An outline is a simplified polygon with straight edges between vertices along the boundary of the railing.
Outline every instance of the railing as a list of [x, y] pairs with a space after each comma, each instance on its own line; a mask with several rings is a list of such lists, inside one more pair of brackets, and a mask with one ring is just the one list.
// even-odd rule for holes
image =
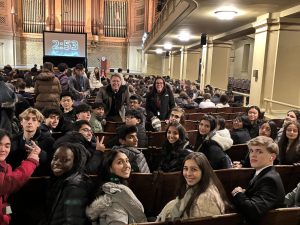
[[295, 105], [282, 102], [273, 100], [272, 99], [264, 98], [265, 107], [265, 111], [270, 114], [271, 114], [272, 110], [272, 106], [271, 105], [272, 103], [277, 104], [279, 105], [288, 107], [292, 109], [300, 109], [300, 106]]
[[[146, 40], [145, 39], [144, 47], [147, 51], [147, 48], [156, 37], [156, 35], [160, 33], [161, 35], [165, 34], [168, 30], [170, 30], [184, 18], [188, 15], [195, 9], [199, 6], [198, 5], [196, 1], [192, 0], [167, 0], [167, 1], [161, 11], [158, 15]], [[168, 25], [169, 26], [166, 26], [166, 21], [168, 21]], [[170, 25], [169, 23], [170, 21], [171, 23]]]
[[[247, 97], [250, 97], [250, 94], [242, 93], [243, 92], [232, 91], [233, 94], [243, 96], [243, 106], [246, 107], [247, 105]], [[218, 88], [220, 90], [225, 92], [229, 90], [226, 89]]]

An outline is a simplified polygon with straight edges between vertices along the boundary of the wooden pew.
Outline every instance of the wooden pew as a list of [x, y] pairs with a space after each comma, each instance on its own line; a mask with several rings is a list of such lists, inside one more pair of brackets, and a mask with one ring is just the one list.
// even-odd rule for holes
[[216, 113], [217, 112], [217, 108], [199, 108], [199, 112], [203, 113], [207, 113], [205, 114], [210, 113]]
[[236, 145], [233, 145], [230, 149], [226, 150], [226, 152], [233, 162], [234, 161], [239, 161], [244, 160], [247, 155], [249, 150], [248, 151], [248, 146], [245, 144], [240, 144]]
[[162, 149], [161, 147], [157, 147], [153, 146], [154, 147], [149, 146], [147, 149], [143, 149], [142, 151], [145, 157], [148, 164], [149, 168], [151, 172], [158, 170], [159, 165], [161, 161], [162, 155]]
[[126, 124], [123, 122], [119, 122], [107, 121], [105, 126], [104, 127], [104, 131], [107, 132], [116, 132], [116, 129], [120, 126]]
[[187, 120], [198, 121], [200, 121], [206, 113], [189, 113], [185, 115]]
[[299, 225], [300, 219], [300, 207], [295, 207], [293, 208], [280, 208], [273, 210], [269, 211], [262, 219], [260, 223], [260, 225], [285, 225], [283, 224], [290, 225]]
[[[139, 223], [139, 225], [241, 225], [242, 218], [239, 214], [235, 213], [230, 213], [228, 214], [211, 216], [199, 218], [180, 220], [160, 222], [144, 223]], [[269, 211], [262, 219], [258, 225], [298, 225], [300, 221], [300, 207], [293, 208], [281, 208]]]
[[166, 138], [165, 139], [166, 132], [164, 131], [161, 131], [157, 132], [146, 132], [148, 137], [148, 146], [154, 147], [152, 146], [158, 147], [162, 147], [164, 142], [165, 142]]
[[103, 143], [105, 145], [107, 145], [111, 139], [117, 135], [116, 133], [110, 132], [103, 132], [99, 133], [94, 133], [94, 134], [97, 138], [98, 136], [100, 141], [103, 136], [105, 137]]
[[232, 198], [231, 192], [235, 187], [239, 186], [243, 188], [245, 188], [248, 186], [249, 182], [252, 178], [254, 176], [255, 170], [251, 168], [234, 168], [230, 169], [227, 169], [215, 170], [215, 172], [218, 177], [223, 185], [229, 199], [231, 202]]
[[145, 212], [146, 216], [155, 216], [158, 214], [155, 210], [155, 206], [157, 199], [157, 194], [159, 186], [155, 184], [157, 184], [158, 172], [154, 172], [156, 173], [147, 174], [143, 173], [132, 173], [130, 178], [128, 182], [129, 186], [143, 205]]

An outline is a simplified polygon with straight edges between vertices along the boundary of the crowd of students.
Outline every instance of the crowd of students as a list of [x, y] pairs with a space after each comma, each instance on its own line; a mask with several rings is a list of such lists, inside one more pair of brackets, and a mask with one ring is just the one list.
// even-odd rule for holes
[[[0, 76], [0, 101], [1, 105], [0, 134], [0, 225], [9, 224], [11, 211], [7, 200], [9, 195], [21, 187], [32, 176], [50, 176], [43, 219], [38, 224], [102, 224], [116, 223], [121, 224], [147, 222], [143, 206], [132, 191], [125, 184], [131, 172], [150, 173], [149, 165], [141, 149], [149, 146], [146, 131], [161, 131], [161, 122], [166, 122], [165, 140], [161, 151], [162, 156], [157, 169], [165, 172], [182, 171], [180, 179], [181, 184], [176, 199], [168, 203], [155, 220], [160, 221], [201, 217], [237, 211], [243, 216], [245, 223], [256, 224], [268, 210], [280, 207], [300, 205], [300, 186], [286, 196], [280, 176], [273, 168], [274, 164], [296, 164], [300, 162], [299, 111], [293, 109], [287, 113], [281, 129], [277, 130], [276, 124], [272, 121], [264, 121], [260, 109], [256, 106], [249, 106], [245, 115], [238, 115], [233, 121], [233, 130], [226, 130], [224, 118], [205, 115], [200, 119], [195, 147], [191, 144], [184, 126], [185, 122], [184, 108], [228, 107], [233, 104], [231, 96], [214, 90], [209, 84], [202, 93], [195, 83], [175, 81], [167, 77], [145, 77], [115, 73], [109, 78], [101, 77], [96, 69], [87, 77], [81, 64], [77, 65], [67, 77], [67, 65], [60, 65], [55, 73], [52, 63], [45, 63], [42, 70], [33, 74], [34, 88], [34, 95], [24, 91], [25, 76], [7, 67]], [[223, 187], [213, 170], [231, 168], [234, 167], [253, 167], [256, 171], [248, 187], [236, 187], [232, 192], [233, 202], [229, 202]], [[226, 152], [232, 145], [248, 143], [249, 153], [241, 162], [233, 163]], [[94, 134], [103, 132], [108, 121], [125, 123], [117, 128], [115, 137], [105, 141], [105, 137], [100, 138]], [[96, 184], [91, 181], [89, 174], [98, 174], [98, 180]], [[90, 106], [89, 97], [94, 93], [94, 101]], [[34, 105], [30, 105], [29, 98], [33, 98]], [[128, 85], [133, 88], [130, 93]]]

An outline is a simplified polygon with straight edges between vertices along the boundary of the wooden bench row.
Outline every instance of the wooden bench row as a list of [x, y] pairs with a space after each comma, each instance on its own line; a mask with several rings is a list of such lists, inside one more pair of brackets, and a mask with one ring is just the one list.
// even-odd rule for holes
[[[151, 146], [162, 147], [166, 139], [165, 136], [166, 136], [166, 132], [165, 131], [161, 131], [159, 132], [147, 132], [148, 142], [148, 146]], [[100, 141], [103, 136], [104, 136], [104, 144], [107, 144], [112, 137], [116, 136], [116, 133], [110, 132], [102, 132], [100, 133], [96, 133], [94, 134], [100, 138]], [[187, 133], [188, 136], [191, 144], [194, 145], [195, 145], [196, 141], [196, 137], [198, 132], [198, 130], [188, 130]]]
[[[129, 187], [131, 188], [143, 205], [147, 216], [157, 216], [165, 205], [168, 202], [176, 197], [176, 193], [179, 181], [180, 172], [165, 173], [159, 172], [149, 174], [133, 173], [132, 174], [129, 180]], [[13, 224], [36, 224], [42, 214], [46, 195], [48, 177], [36, 177], [30, 179], [20, 191], [10, 196], [10, 200], [13, 210]], [[215, 171], [221, 181], [230, 200], [232, 199], [230, 194], [234, 187], [239, 186], [246, 188], [254, 173], [254, 169], [245, 169], [228, 169]], [[286, 193], [294, 189], [300, 180], [300, 166], [275, 166], [276, 169], [280, 174], [284, 184]], [[97, 180], [97, 176], [92, 176], [93, 180]], [[231, 224], [238, 224], [236, 221]], [[213, 222], [204, 224], [214, 224]], [[290, 225], [290, 223], [281, 223], [286, 224]], [[225, 222], [222, 224], [229, 224]]]
[[[198, 224], [205, 225], [242, 225], [242, 219], [240, 215], [236, 213], [230, 213], [228, 214], [220, 215], [204, 217], [195, 219], [179, 220], [174, 221], [158, 222], [139, 223], [139, 225], [200, 225]], [[262, 219], [258, 225], [299, 225], [300, 217], [300, 207], [293, 208], [280, 208], [269, 211]]]

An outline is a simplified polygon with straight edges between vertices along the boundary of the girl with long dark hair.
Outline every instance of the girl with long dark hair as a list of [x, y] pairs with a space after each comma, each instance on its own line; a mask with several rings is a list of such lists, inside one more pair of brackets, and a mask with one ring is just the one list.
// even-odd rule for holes
[[86, 212], [91, 221], [97, 221], [100, 225], [113, 224], [128, 224], [145, 222], [147, 221], [145, 216], [143, 207], [130, 188], [125, 185], [126, 181], [129, 177], [131, 172], [131, 166], [127, 155], [120, 150], [112, 150], [105, 154], [102, 164], [102, 169], [99, 175], [100, 181], [99, 179], [100, 189], [98, 195], [91, 205], [87, 207]]
[[279, 149], [279, 158], [280, 164], [288, 164], [299, 163], [300, 161], [300, 124], [296, 121], [290, 121], [285, 124], [281, 138], [278, 143]]
[[223, 214], [229, 212], [231, 208], [224, 189], [222, 185], [204, 154], [197, 152], [192, 152], [184, 160], [184, 164], [180, 178], [180, 186], [179, 186], [177, 198], [167, 204], [159, 215], [156, 221], [162, 221], [180, 219], [196, 218]]
[[190, 153], [193, 151], [191, 149], [192, 147], [189, 142], [188, 139], [186, 132], [184, 128], [180, 123], [176, 121], [173, 121], [168, 124], [165, 135], [166, 136], [166, 140], [163, 146], [162, 152], [162, 158], [163, 160], [161, 161], [159, 169], [165, 172], [180, 171], [182, 166], [183, 159]]

